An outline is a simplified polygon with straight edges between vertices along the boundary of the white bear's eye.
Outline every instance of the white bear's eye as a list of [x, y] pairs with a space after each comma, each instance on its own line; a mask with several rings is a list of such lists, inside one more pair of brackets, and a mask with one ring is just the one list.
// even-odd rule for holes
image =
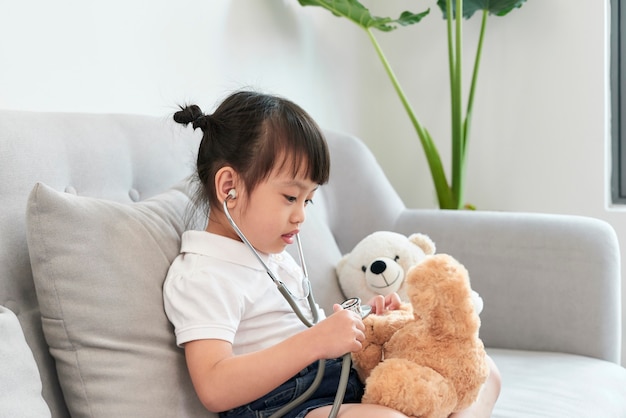
[[361, 269], [362, 269], [363, 272], [366, 272], [367, 270], [367, 268], [364, 264]]
[[396, 261], [397, 262], [400, 258], [399, 254], [398, 256], [397, 254], [394, 259], [394, 261]]

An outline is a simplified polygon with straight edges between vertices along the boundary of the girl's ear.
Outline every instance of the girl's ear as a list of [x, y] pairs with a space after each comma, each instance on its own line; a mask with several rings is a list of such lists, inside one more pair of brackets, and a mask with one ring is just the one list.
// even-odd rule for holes
[[[236, 189], [238, 177], [237, 172], [233, 168], [229, 166], [225, 166], [218, 170], [215, 176], [215, 186], [217, 197], [220, 202], [223, 202], [226, 198], [231, 189]], [[231, 198], [231, 202], [235, 201]]]

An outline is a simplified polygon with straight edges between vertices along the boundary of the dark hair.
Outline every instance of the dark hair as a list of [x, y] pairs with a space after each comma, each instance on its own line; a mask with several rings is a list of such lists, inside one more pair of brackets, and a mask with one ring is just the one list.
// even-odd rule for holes
[[201, 128], [203, 135], [197, 158], [197, 179], [200, 183], [196, 203], [213, 207], [219, 207], [214, 181], [216, 173], [223, 167], [230, 166], [238, 172], [244, 183], [246, 189], [250, 194], [259, 183], [268, 177], [278, 163], [281, 169], [290, 162], [293, 174], [303, 174], [317, 184], [326, 184], [329, 178], [330, 166], [329, 153], [325, 139], [318, 125], [301, 107], [284, 98], [250, 91], [238, 91], [225, 99], [211, 115], [205, 115], [197, 105], [187, 105], [174, 114], [174, 121], [186, 125], [191, 123], [194, 129]]

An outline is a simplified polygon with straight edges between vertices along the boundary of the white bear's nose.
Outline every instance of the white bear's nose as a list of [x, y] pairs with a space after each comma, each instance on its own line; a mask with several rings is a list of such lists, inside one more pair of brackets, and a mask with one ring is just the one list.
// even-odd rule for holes
[[376, 260], [376, 261], [372, 263], [370, 267], [370, 271], [375, 274], [381, 274], [386, 270], [387, 266], [385, 262], [380, 260]]
[[401, 265], [396, 262], [392, 259], [387, 257], [381, 257], [372, 261], [368, 268], [364, 267], [365, 277], [368, 288], [377, 294], [383, 294], [385, 295], [398, 290], [402, 284], [404, 277], [404, 271]]

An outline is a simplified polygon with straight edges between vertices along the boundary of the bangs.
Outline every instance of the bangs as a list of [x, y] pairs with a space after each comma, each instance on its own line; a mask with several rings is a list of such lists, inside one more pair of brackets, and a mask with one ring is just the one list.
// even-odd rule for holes
[[302, 176], [320, 185], [328, 183], [330, 172], [330, 157], [326, 141], [321, 131], [315, 122], [304, 114], [297, 112], [285, 112], [279, 117], [270, 117], [264, 122], [259, 143], [250, 175], [246, 182], [251, 191], [260, 181], [268, 178], [273, 171], [279, 171], [288, 170], [293, 177]]

